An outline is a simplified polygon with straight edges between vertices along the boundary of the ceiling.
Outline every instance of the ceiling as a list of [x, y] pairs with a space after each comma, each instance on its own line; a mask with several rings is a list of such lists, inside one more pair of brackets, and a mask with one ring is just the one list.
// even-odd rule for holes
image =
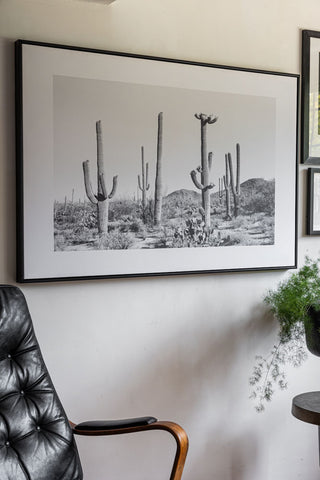
[[94, 3], [96, 3], [108, 5], [114, 2], [116, 0], [81, 0], [84, 1]]

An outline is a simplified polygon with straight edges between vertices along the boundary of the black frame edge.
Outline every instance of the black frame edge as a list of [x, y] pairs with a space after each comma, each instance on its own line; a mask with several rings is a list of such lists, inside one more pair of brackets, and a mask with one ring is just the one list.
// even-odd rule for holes
[[24, 242], [23, 199], [23, 103], [22, 98], [23, 94], [22, 87], [22, 41], [18, 39], [15, 43], [15, 130], [16, 136], [15, 140], [16, 152], [16, 276], [17, 282], [22, 282], [24, 279], [24, 251], [23, 246]]

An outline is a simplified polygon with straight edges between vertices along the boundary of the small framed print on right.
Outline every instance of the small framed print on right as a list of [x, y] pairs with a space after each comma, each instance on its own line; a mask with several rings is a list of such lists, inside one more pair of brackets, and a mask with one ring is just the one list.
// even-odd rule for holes
[[320, 168], [308, 168], [308, 186], [307, 193], [308, 191], [307, 206], [307, 235], [320, 235]]

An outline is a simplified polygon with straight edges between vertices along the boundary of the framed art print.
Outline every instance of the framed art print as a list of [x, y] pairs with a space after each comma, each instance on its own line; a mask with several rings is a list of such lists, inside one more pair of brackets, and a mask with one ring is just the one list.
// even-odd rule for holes
[[296, 264], [296, 158], [298, 75], [255, 70], [42, 43], [21, 40], [16, 42], [17, 168], [17, 248], [18, 282], [31, 282], [99, 278], [293, 268]]
[[301, 120], [302, 146], [301, 162], [307, 164], [320, 164], [320, 73], [320, 32], [308, 30], [302, 30], [302, 116]]
[[308, 194], [307, 201], [307, 234], [312, 235], [320, 235], [320, 168], [308, 168], [308, 183], [307, 190]]

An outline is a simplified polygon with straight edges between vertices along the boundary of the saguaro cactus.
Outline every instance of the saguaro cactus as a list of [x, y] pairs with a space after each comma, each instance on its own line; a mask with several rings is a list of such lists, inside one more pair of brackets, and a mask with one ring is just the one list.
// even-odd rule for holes
[[[206, 115], [201, 113], [199, 114], [195, 114], [195, 117], [200, 120], [201, 134], [201, 165], [195, 170], [191, 171], [190, 175], [194, 184], [197, 188], [201, 190], [202, 196], [202, 206], [204, 219], [206, 227], [210, 228], [210, 191], [214, 186], [214, 184], [209, 182], [209, 177], [210, 171], [212, 164], [212, 151], [207, 155], [207, 125], [215, 123], [218, 119], [212, 115]], [[200, 182], [198, 181], [197, 176], [197, 172], [201, 173], [200, 174]]]
[[97, 205], [98, 234], [106, 234], [108, 231], [108, 216], [109, 200], [115, 195], [117, 187], [117, 180], [118, 176], [113, 176], [113, 183], [111, 192], [108, 195], [106, 188], [104, 176], [103, 149], [101, 126], [101, 120], [96, 122], [97, 155], [97, 193], [94, 194], [90, 178], [89, 165], [89, 160], [83, 161], [84, 183], [87, 196], [91, 203]]
[[230, 183], [233, 196], [234, 200], [234, 216], [237, 217], [239, 213], [240, 193], [240, 146], [238, 142], [236, 145], [236, 184], [235, 184], [233, 171], [232, 158], [231, 153], [228, 153], [228, 161], [230, 173]]
[[156, 173], [155, 184], [154, 207], [154, 221], [155, 225], [159, 225], [161, 223], [162, 201], [162, 192], [163, 188], [162, 179], [162, 153], [163, 131], [163, 114], [161, 111], [158, 115], [158, 124], [157, 147], [157, 152]]
[[146, 208], [146, 193], [149, 189], [150, 186], [148, 182], [148, 161], [145, 165], [144, 158], [144, 148], [145, 147], [141, 146], [141, 154], [142, 172], [142, 176], [141, 178], [139, 174], [138, 177], [138, 186], [142, 193], [142, 205], [144, 211]]
[[223, 178], [220, 178], [219, 176], [219, 202], [221, 206], [223, 195]]
[[228, 160], [228, 156], [229, 155], [225, 154], [225, 170], [226, 172], [224, 176], [223, 177], [224, 184], [226, 195], [226, 217], [227, 219], [231, 219], [230, 210], [230, 190], [229, 171]]

